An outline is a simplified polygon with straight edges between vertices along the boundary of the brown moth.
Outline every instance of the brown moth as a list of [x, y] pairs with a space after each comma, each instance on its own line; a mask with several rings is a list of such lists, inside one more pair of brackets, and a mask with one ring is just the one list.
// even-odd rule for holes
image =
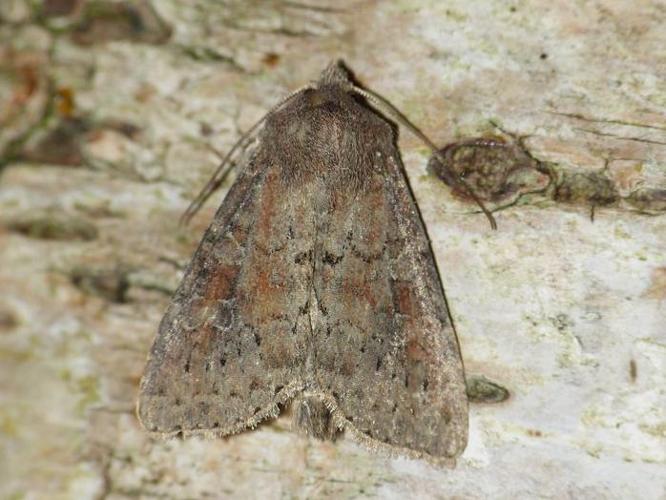
[[252, 428], [265, 419], [275, 418], [290, 401], [296, 425], [315, 437], [332, 439], [340, 430], [367, 446], [452, 464], [465, 448], [468, 434], [468, 404], [461, 356], [426, 231], [407, 182], [396, 143], [396, 129], [369, 104], [382, 98], [356, 86], [341, 61], [326, 68], [317, 82], [289, 96], [266, 116], [254, 146], [203, 238], [162, 321], [141, 382], [138, 415], [146, 430], [165, 435], [228, 435]]

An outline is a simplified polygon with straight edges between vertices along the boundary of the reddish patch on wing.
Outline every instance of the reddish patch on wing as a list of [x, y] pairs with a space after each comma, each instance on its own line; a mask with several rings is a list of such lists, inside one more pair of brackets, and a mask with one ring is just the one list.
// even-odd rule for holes
[[243, 317], [255, 326], [276, 319], [287, 309], [285, 302], [288, 297], [288, 278], [291, 270], [286, 267], [285, 257], [281, 252], [271, 253], [269, 244], [284, 236], [276, 231], [276, 220], [280, 214], [280, 197], [286, 194], [277, 170], [269, 170], [266, 175], [255, 220], [256, 224], [255, 230], [252, 235], [253, 240], [244, 270], [242, 280], [237, 289], [237, 295]]
[[255, 325], [274, 320], [281, 315], [287, 307], [285, 303], [289, 291], [284, 279], [285, 274], [281, 269], [281, 262], [277, 259], [268, 259], [268, 262], [263, 262], [248, 273], [246, 289], [242, 299], [243, 306], [247, 317], [253, 317]]
[[208, 282], [203, 295], [201, 306], [203, 307], [214, 304], [222, 300], [230, 298], [233, 294], [237, 277], [241, 267], [234, 265], [218, 265], [212, 272], [209, 277]]
[[406, 282], [396, 282], [394, 290], [397, 300], [398, 313], [410, 317], [410, 318], [414, 316], [416, 312], [416, 308], [414, 303], [414, 299], [412, 291], [411, 284]]
[[424, 361], [429, 358], [428, 352], [427, 351], [417, 338], [413, 337], [407, 341], [406, 348], [406, 354], [408, 359], [412, 361]]
[[407, 282], [397, 282], [394, 287], [394, 291], [396, 298], [398, 313], [404, 316], [403, 328], [406, 336], [406, 355], [409, 360], [414, 361], [424, 361], [432, 357], [431, 348], [421, 342], [425, 338], [423, 330], [426, 326], [418, 321], [421, 315], [421, 309], [418, 302], [414, 296], [412, 284]]
[[343, 295], [349, 308], [358, 308], [368, 304], [372, 309], [376, 307], [378, 302], [372, 288], [372, 283], [368, 277], [368, 273], [364, 271], [350, 274], [344, 278], [343, 285]]

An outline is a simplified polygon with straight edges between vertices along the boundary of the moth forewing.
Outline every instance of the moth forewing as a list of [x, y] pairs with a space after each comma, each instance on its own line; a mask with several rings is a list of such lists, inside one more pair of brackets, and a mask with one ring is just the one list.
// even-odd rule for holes
[[408, 186], [391, 124], [360, 98], [352, 78], [341, 63], [334, 63], [323, 72], [318, 83], [289, 97], [265, 117], [253, 154], [248, 158], [202, 240], [167, 311], [152, 348], [141, 385], [138, 414], [147, 430], [161, 434], [194, 433], [225, 435], [238, 432], [276, 415], [288, 401], [296, 401], [295, 420], [319, 438], [333, 438], [339, 428], [368, 447], [416, 456], [452, 460], [464, 450], [467, 440], [467, 406], [462, 361], [427, 234]]

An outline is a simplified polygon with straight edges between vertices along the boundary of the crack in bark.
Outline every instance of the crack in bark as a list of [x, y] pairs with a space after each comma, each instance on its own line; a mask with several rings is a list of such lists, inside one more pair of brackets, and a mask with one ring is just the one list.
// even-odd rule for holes
[[195, 61], [206, 62], [215, 62], [225, 64], [238, 72], [245, 74], [249, 73], [237, 60], [234, 56], [222, 53], [215, 49], [207, 46], [195, 46], [184, 44], [177, 44], [173, 47], [177, 47], [182, 53], [184, 55]]
[[285, 0], [282, 3], [283, 6], [301, 10], [326, 13], [342, 13], [347, 11], [344, 9], [338, 9], [333, 7], [329, 7], [313, 5], [297, 2]]
[[666, 146], [666, 142], [658, 141], [636, 137], [626, 137], [616, 134], [606, 133], [580, 127], [574, 127], [574, 130], [577, 130], [585, 132], [604, 137], [611, 137], [620, 140], [639, 142], [643, 143], [661, 145]]
[[593, 123], [604, 123], [616, 125], [632, 126], [633, 127], [653, 129], [666, 131], [666, 127], [660, 127], [662, 126], [643, 124], [641, 123], [615, 119], [595, 118], [576, 113], [557, 112], [547, 111], [548, 114], [557, 115]]
[[269, 28], [249, 27], [230, 22], [226, 22], [225, 25], [229, 28], [244, 32], [267, 34], [280, 35], [292, 38], [311, 38], [321, 36], [320, 34], [305, 30], [306, 29], [300, 30], [290, 29], [285, 27], [273, 28]]

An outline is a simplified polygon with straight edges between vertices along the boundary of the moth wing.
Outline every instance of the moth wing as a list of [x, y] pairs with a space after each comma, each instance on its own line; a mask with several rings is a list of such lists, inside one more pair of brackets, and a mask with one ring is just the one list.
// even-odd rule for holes
[[306, 332], [310, 330], [302, 314], [310, 288], [312, 263], [297, 264], [298, 256], [311, 252], [313, 224], [308, 224], [312, 211], [305, 197], [287, 196], [277, 169], [257, 166], [249, 163], [232, 187], [203, 238], [163, 319], [151, 350], [142, 382], [138, 406], [139, 419], [148, 430], [163, 433], [184, 433], [212, 432], [222, 435], [238, 432], [278, 413], [277, 405], [289, 399], [302, 384], [301, 375], [305, 353]]
[[426, 454], [436, 457], [455, 457], [461, 454], [467, 443], [468, 411], [462, 362], [456, 336], [448, 315], [444, 294], [425, 230], [403, 173], [397, 151], [385, 151], [382, 173], [376, 170], [367, 178], [363, 189], [355, 196], [337, 197], [326, 217], [328, 230], [320, 248], [315, 280], [321, 320], [316, 328], [317, 385], [331, 405], [341, 424], [358, 438], [374, 445], [386, 444], [410, 454]]

